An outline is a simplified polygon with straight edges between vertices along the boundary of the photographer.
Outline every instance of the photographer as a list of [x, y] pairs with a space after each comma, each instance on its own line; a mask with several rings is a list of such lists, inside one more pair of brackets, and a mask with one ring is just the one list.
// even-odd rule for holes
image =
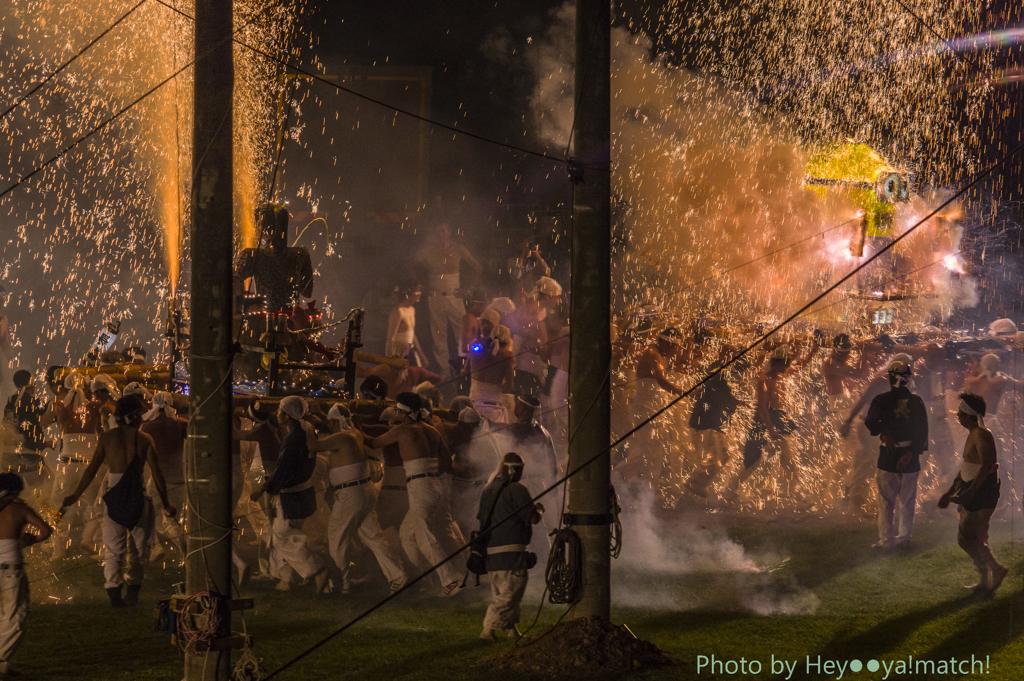
[[524, 469], [524, 461], [518, 454], [510, 452], [504, 456], [493, 479], [485, 488], [481, 496], [478, 518], [481, 524], [481, 532], [494, 527], [487, 539], [486, 569], [490, 579], [492, 598], [486, 613], [480, 638], [484, 641], [497, 641], [496, 630], [505, 630], [510, 638], [519, 638], [516, 626], [519, 620], [521, 603], [528, 581], [528, 570], [536, 564], [536, 555], [526, 551], [532, 538], [532, 526], [540, 522], [544, 509], [540, 504], [533, 504], [530, 492], [520, 482]]

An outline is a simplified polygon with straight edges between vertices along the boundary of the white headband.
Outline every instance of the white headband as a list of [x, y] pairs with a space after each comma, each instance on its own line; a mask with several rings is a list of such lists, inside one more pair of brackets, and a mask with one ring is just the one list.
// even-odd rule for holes
[[163, 391], [158, 391], [153, 396], [152, 401], [153, 407], [143, 415], [144, 421], [150, 421], [163, 414], [171, 418], [176, 418], [176, 411], [173, 407], [173, 399], [170, 393]]
[[348, 430], [353, 427], [351, 418], [343, 415], [337, 405], [333, 405], [328, 412], [328, 420], [335, 420], [339, 421], [343, 430]]
[[307, 411], [307, 406], [304, 400], [300, 397], [292, 395], [282, 399], [279, 404], [280, 409], [286, 414], [297, 421], [301, 420], [305, 415]]
[[971, 408], [962, 398], [957, 410], [965, 414], [976, 417], [979, 427], [985, 428], [984, 417], [978, 414], [978, 412]]
[[418, 411], [400, 402], [396, 402], [395, 407], [406, 413], [415, 421], [421, 421], [430, 417], [430, 413], [428, 409], [424, 408], [419, 409]]

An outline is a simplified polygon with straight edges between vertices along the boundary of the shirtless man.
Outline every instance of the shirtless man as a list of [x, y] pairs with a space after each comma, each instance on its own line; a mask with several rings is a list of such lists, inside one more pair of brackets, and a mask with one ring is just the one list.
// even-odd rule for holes
[[[451, 228], [444, 220], [433, 226], [426, 244], [417, 256], [417, 260], [426, 270], [429, 280], [427, 303], [434, 353], [442, 377], [447, 378], [452, 374], [449, 362], [449, 332], [458, 343], [458, 335], [465, 310], [462, 298], [462, 290], [474, 287], [483, 269], [464, 246], [451, 240]], [[462, 264], [467, 268], [467, 282], [460, 281]]]
[[850, 361], [854, 346], [848, 334], [840, 333], [833, 338], [832, 350], [821, 366], [827, 398], [827, 413], [833, 437], [830, 460], [825, 472], [831, 481], [840, 476], [850, 462], [855, 459], [859, 450], [871, 451], [873, 445], [865, 428], [858, 427], [853, 437], [845, 437], [839, 434], [847, 415], [860, 393], [864, 383], [870, 375], [863, 353], [855, 363]]
[[794, 453], [789, 437], [797, 428], [787, 413], [788, 403], [784, 379], [809, 363], [820, 348], [816, 337], [807, 353], [801, 360], [790, 363], [788, 351], [785, 345], [774, 348], [767, 367], [758, 377], [755, 390], [756, 400], [754, 422], [748, 433], [744, 448], [744, 461], [740, 470], [729, 483], [727, 498], [734, 500], [740, 496], [740, 485], [748, 479], [762, 460], [766, 448], [778, 451], [782, 468], [783, 494], [801, 500], [798, 490], [800, 481]]
[[109, 374], [97, 373], [90, 383], [90, 390], [93, 399], [86, 406], [86, 424], [96, 435], [111, 429], [111, 421], [116, 408], [115, 400], [121, 397], [115, 380]]
[[[187, 422], [176, 415], [170, 393], [161, 390], [153, 396], [153, 406], [144, 416], [144, 421], [138, 430], [152, 437], [156, 451], [156, 461], [166, 484], [167, 496], [173, 507], [180, 510], [184, 508], [186, 498], [183, 456], [187, 427]], [[178, 519], [164, 516], [162, 531], [165, 536], [180, 550], [184, 548], [182, 544], [183, 531]], [[155, 482], [151, 478], [147, 492], [152, 497], [156, 491]]]
[[401, 558], [384, 536], [376, 514], [377, 493], [372, 481], [362, 433], [353, 426], [349, 409], [337, 403], [328, 412], [327, 423], [330, 434], [311, 444], [311, 451], [328, 453], [328, 474], [330, 489], [334, 499], [327, 534], [329, 551], [341, 575], [341, 594], [347, 594], [350, 588], [348, 573], [353, 539], [358, 535], [361, 542], [373, 552], [391, 588], [392, 594], [402, 588], [408, 580]]
[[[632, 406], [632, 423], [634, 427], [648, 418], [666, 405], [672, 397], [680, 395], [684, 390], [667, 378], [666, 371], [682, 354], [684, 343], [681, 331], [674, 327], [668, 327], [659, 333], [655, 342], [642, 353], [637, 364], [637, 385]], [[637, 432], [625, 458], [616, 465], [615, 469], [626, 482], [638, 482], [643, 471], [653, 466], [662, 466], [669, 455], [668, 435], [655, 421]]]
[[[470, 384], [470, 380], [467, 374], [469, 360], [473, 343], [482, 335], [481, 324], [481, 317], [486, 311], [491, 317], [491, 322], [494, 326], [500, 323], [500, 314], [495, 311], [488, 309], [489, 297], [482, 289], [476, 289], [471, 292], [466, 313], [463, 317], [460, 329], [458, 350], [459, 358], [459, 365], [458, 369], [461, 375], [457, 383], [459, 395], [468, 395]], [[490, 336], [490, 331], [485, 335]]]
[[[432, 566], [442, 563], [446, 557], [431, 527], [431, 522], [439, 513], [443, 505], [440, 475], [451, 467], [451, 458], [438, 430], [423, 422], [428, 416], [419, 396], [414, 393], [402, 393], [396, 398], [400, 424], [381, 436], [365, 439], [366, 446], [379, 449], [391, 444], [398, 444], [406, 475], [409, 499], [409, 510], [402, 522], [400, 533], [402, 544], [410, 560], [417, 565], [425, 560]], [[438, 567], [437, 572], [442, 587], [441, 596], [450, 596], [458, 591], [459, 575], [449, 560]]]
[[416, 314], [415, 305], [419, 303], [422, 295], [422, 288], [416, 281], [409, 281], [399, 286], [399, 302], [392, 310], [389, 316], [387, 335], [388, 342], [385, 351], [386, 356], [409, 358], [410, 363], [423, 367], [428, 364], [415, 332], [416, 324]]
[[[139, 431], [142, 420], [142, 405], [136, 396], [118, 399], [115, 415], [119, 426], [100, 434], [95, 452], [74, 492], [63, 500], [62, 507], [72, 507], [88, 487], [104, 464], [108, 466], [107, 481], [109, 488], [105, 497], [105, 514], [103, 520], [104, 564], [105, 587], [114, 608], [137, 604], [148, 560], [154, 523], [152, 502], [144, 495], [142, 508], [114, 508], [111, 503], [120, 485], [138, 487], [139, 494], [143, 493], [143, 462], [148, 465], [166, 517], [172, 518], [178, 513], [168, 500], [165, 482], [158, 462], [156, 448], [151, 437]], [[127, 552], [129, 557], [126, 579], [128, 585], [126, 595], [122, 598], [121, 587], [126, 578], [121, 575]], [[126, 538], [130, 535], [134, 550], [129, 553]], [[112, 512], [118, 516], [118, 521], [111, 517]]]
[[516, 393], [522, 395], [528, 394], [539, 395], [547, 374], [548, 333], [544, 322], [547, 312], [541, 300], [542, 294], [538, 291], [533, 291], [520, 306], [503, 320], [511, 333], [514, 346], [516, 350], [515, 385]]
[[[66, 375], [63, 384], [66, 391], [63, 396], [53, 401], [43, 420], [45, 424], [51, 420], [57, 423], [61, 436], [59, 452], [54, 470], [55, 476], [50, 502], [54, 508], [59, 508], [64, 497], [70, 489], [82, 476], [89, 462], [98, 440], [95, 430], [87, 424], [86, 411], [87, 400], [82, 387], [85, 381], [84, 375], [74, 372]], [[59, 530], [58, 537], [53, 543], [53, 559], [65, 558], [71, 542], [71, 529], [78, 524], [84, 525], [82, 550], [90, 551], [89, 541], [100, 526], [101, 517], [96, 508], [96, 499], [101, 485], [97, 480], [89, 487], [75, 506], [66, 509], [58, 523]]]
[[[21, 644], [30, 610], [29, 582], [25, 573], [22, 548], [47, 540], [53, 530], [26, 504], [18, 496], [24, 488], [23, 480], [15, 473], [1, 473], [0, 478], [0, 675], [5, 677], [12, 672], [12, 658]], [[27, 525], [35, 528], [37, 533], [25, 532]]]
[[970, 366], [964, 377], [964, 390], [983, 397], [987, 406], [985, 421], [987, 430], [991, 432], [996, 441], [997, 446], [1005, 451], [1009, 449], [1003, 425], [998, 414], [1003, 396], [1006, 391], [1024, 392], [1024, 381], [1016, 380], [1000, 371], [1000, 357], [996, 354], [991, 353], [983, 356], [976, 363]]
[[[472, 346], [468, 367], [471, 378], [470, 397], [479, 413], [494, 423], [509, 423], [508, 409], [502, 404], [502, 395], [514, 390], [515, 360], [509, 347], [507, 327], [497, 325], [490, 328], [490, 335], [481, 338]], [[481, 319], [481, 329], [482, 333], [488, 330], [492, 320], [487, 316], [494, 311], [487, 311]]]
[[938, 507], [944, 510], [951, 502], [959, 504], [958, 515], [959, 519], [958, 544], [971, 557], [980, 576], [979, 584], [972, 588], [977, 595], [992, 594], [1000, 585], [1009, 571], [994, 558], [988, 544], [989, 522], [999, 499], [1000, 487], [995, 439], [984, 425], [986, 402], [980, 395], [961, 392], [957, 418], [960, 425], [969, 431], [960, 471], [950, 488], [939, 500]]

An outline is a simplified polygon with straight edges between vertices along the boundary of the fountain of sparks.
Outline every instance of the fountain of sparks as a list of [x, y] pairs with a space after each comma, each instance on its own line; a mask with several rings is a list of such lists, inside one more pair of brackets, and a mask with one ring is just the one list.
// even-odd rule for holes
[[[645, 35], [618, 28], [612, 33], [613, 187], [620, 205], [613, 291], [624, 327], [638, 310], [658, 313], [655, 329], [670, 323], [692, 332], [699, 324], [712, 331], [702, 350], [675, 380], [685, 387], [704, 375], [723, 350], [742, 347], [816, 296], [927, 215], [978, 169], [987, 143], [979, 134], [988, 101], [990, 58], [985, 46], [1020, 36], [977, 33], [983, 17], [976, 2], [918, 3], [922, 21], [894, 7], [824, 5], [803, 0], [744, 0], [708, 3], [676, 2], [661, 10], [648, 6], [643, 25], [658, 27], [657, 49]], [[972, 208], [969, 196], [926, 223], [856, 279], [838, 288], [778, 338], [798, 354], [815, 326], [862, 337], [913, 330], [976, 303], [970, 253], [961, 252], [960, 216]], [[538, 131], [563, 150], [572, 124], [572, 5], [551, 14], [553, 25], [532, 52], [538, 78], [533, 100]], [[813, 368], [787, 379], [791, 413], [802, 415], [797, 439], [807, 496], [830, 501], [838, 492], [829, 446], [818, 425], [822, 398]], [[679, 483], [696, 464], [689, 456], [686, 401], [664, 416], [656, 426], [681, 454], [662, 471], [653, 470], [666, 502], [675, 503]], [[629, 415], [635, 361], [646, 341], [627, 346], [619, 370], [615, 412]], [[870, 157], [870, 169], [815, 180], [845, 147]], [[743, 399], [753, 405], [752, 385], [765, 355], [759, 354], [729, 376]], [[752, 478], [752, 503], [762, 509], [777, 496], [777, 473], [762, 472]], [[734, 463], [754, 415], [747, 406], [734, 417], [728, 431]], [[885, 178], [897, 175], [896, 197]], [[932, 31], [956, 40], [938, 40]]]
[[[138, 320], [125, 325], [121, 342], [152, 345], [164, 329], [164, 313], [169, 300], [188, 297], [180, 291], [182, 267], [188, 260], [187, 230], [191, 190], [192, 67], [187, 69], [0, 201], [4, 231], [15, 236], [4, 245], [2, 278], [12, 297], [9, 313], [17, 322], [22, 366], [74, 362], [104, 319]], [[2, 186], [7, 187], [192, 60], [192, 2], [179, 1], [135, 3], [123, 0], [90, 0], [78, 3], [12, 0], [0, 19], [3, 49], [0, 102], [14, 102], [127, 12], [129, 16], [52, 80], [0, 121], [0, 137], [11, 151]], [[238, 245], [254, 242], [252, 209], [267, 197], [264, 177], [273, 157], [275, 117], [280, 89], [277, 63], [236, 44], [236, 113], [234, 121]], [[252, 0], [236, 2], [237, 39], [281, 59], [289, 55], [288, 45], [302, 5], [271, 6]]]

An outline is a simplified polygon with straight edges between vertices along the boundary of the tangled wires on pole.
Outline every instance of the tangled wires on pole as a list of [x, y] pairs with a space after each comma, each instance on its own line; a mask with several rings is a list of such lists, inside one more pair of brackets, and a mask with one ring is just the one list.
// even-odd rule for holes
[[550, 533], [554, 538], [545, 573], [549, 602], [553, 604], [575, 604], [582, 597], [583, 577], [583, 566], [582, 545], [578, 534], [570, 528], [561, 528]]
[[216, 638], [218, 634], [218, 625], [220, 621], [220, 609], [225, 607], [221, 598], [206, 591], [200, 591], [183, 600], [178, 610], [177, 627], [178, 643], [185, 649], [193, 648], [198, 641], [209, 642]]

